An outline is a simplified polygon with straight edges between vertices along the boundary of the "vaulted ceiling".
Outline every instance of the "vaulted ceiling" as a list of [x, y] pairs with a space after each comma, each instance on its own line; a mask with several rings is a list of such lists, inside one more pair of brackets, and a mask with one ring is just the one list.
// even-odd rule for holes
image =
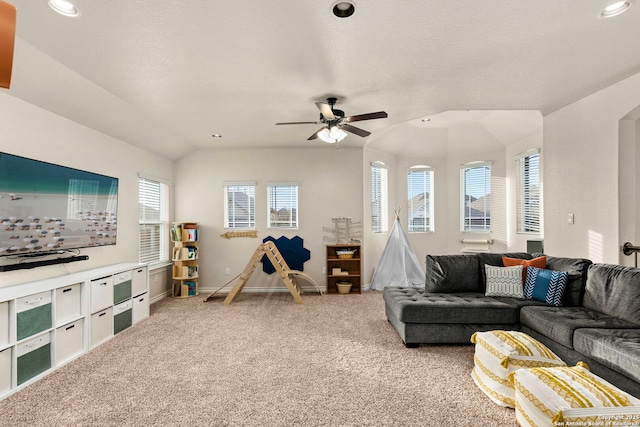
[[[321, 141], [306, 141], [319, 125], [275, 126], [276, 122], [318, 120], [318, 110], [314, 103], [335, 95], [339, 108], [349, 115], [385, 110], [390, 117], [358, 123], [359, 127], [374, 133], [367, 140], [351, 134], [341, 145], [359, 147], [383, 133], [388, 136], [394, 129], [426, 129], [421, 119], [452, 110], [476, 110], [525, 111], [519, 121], [527, 122], [532, 111], [546, 114], [640, 71], [640, 4], [614, 19], [597, 18], [607, 0], [566, 0], [404, 1], [354, 0], [355, 15], [339, 19], [332, 14], [332, 0], [220, 1], [74, 0], [82, 15], [73, 19], [54, 13], [44, 0], [9, 0], [18, 8], [17, 37], [11, 90], [4, 92], [71, 120], [173, 160], [196, 149], [214, 147], [288, 147], [317, 146]], [[445, 115], [450, 126], [469, 126]], [[514, 131], [508, 126], [496, 134]], [[480, 116], [466, 117], [477, 122]]]

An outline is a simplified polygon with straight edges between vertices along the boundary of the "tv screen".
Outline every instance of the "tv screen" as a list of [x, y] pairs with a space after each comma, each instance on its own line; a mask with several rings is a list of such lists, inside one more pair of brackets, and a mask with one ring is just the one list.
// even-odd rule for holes
[[81, 248], [116, 244], [118, 179], [94, 173], [0, 152], [0, 256], [33, 255], [67, 252]]

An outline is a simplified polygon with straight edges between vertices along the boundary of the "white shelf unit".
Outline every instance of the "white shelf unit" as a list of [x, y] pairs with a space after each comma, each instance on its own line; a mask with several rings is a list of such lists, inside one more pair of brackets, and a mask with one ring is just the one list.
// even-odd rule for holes
[[45, 376], [49, 373], [110, 339], [116, 334], [149, 316], [148, 281], [148, 269], [146, 265], [135, 263], [122, 263], [76, 273], [0, 288], [0, 400]]

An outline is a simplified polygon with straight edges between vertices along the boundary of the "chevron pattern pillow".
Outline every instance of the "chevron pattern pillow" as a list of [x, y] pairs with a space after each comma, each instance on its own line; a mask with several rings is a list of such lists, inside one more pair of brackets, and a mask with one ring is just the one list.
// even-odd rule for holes
[[561, 301], [568, 279], [568, 273], [563, 271], [558, 271], [528, 267], [524, 290], [525, 299], [541, 301], [554, 306], [563, 306]]
[[486, 296], [500, 296], [524, 299], [522, 280], [522, 265], [506, 267], [498, 267], [485, 264], [486, 280]]

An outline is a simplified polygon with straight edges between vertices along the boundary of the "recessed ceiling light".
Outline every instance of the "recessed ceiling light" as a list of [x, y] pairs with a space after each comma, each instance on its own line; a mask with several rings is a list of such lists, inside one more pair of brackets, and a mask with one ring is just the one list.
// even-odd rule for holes
[[341, 18], [346, 18], [352, 16], [355, 11], [355, 7], [352, 2], [344, 1], [340, 1], [335, 3], [332, 10], [335, 16]]
[[65, 16], [72, 17], [77, 17], [80, 13], [78, 9], [71, 3], [65, 0], [49, 0], [48, 5], [55, 11]]
[[634, 2], [634, 0], [624, 0], [622, 1], [617, 1], [609, 5], [602, 10], [599, 15], [599, 18], [608, 18], [616, 16], [621, 14], [625, 12], [630, 9]]

